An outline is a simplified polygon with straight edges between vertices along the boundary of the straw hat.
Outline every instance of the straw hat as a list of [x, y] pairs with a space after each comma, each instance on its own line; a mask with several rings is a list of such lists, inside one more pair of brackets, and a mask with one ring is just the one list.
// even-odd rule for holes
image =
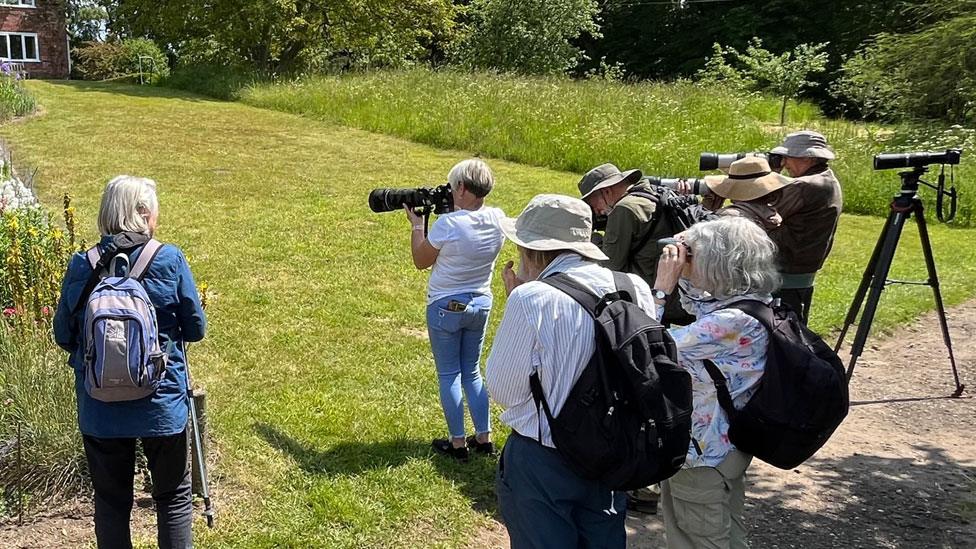
[[788, 134], [782, 144], [770, 151], [773, 154], [790, 157], [799, 158], [809, 157], [830, 160], [835, 159], [835, 154], [827, 144], [826, 138], [820, 133], [812, 131], [802, 131]]
[[579, 199], [561, 195], [549, 194], [542, 194], [534, 197], [517, 218], [502, 219], [501, 228], [506, 237], [524, 248], [541, 251], [570, 250], [590, 259], [601, 261], [609, 259], [597, 246], [591, 242], [592, 226], [591, 209], [586, 203]]
[[765, 158], [756, 156], [748, 156], [734, 162], [730, 165], [728, 175], [705, 176], [705, 182], [711, 191], [717, 195], [731, 200], [746, 201], [753, 200], [764, 196], [792, 183], [793, 179], [774, 172], [770, 168], [768, 162]]
[[621, 172], [614, 164], [607, 163], [594, 168], [586, 173], [578, 184], [582, 199], [584, 199], [598, 190], [616, 185], [622, 182], [626, 182], [630, 184], [634, 184], [641, 179], [642, 175], [640, 170], [629, 170], [625, 172]]

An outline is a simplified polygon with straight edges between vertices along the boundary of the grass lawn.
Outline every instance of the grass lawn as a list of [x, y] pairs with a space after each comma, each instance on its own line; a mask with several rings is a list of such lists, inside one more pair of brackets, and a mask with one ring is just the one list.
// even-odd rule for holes
[[[424, 325], [425, 274], [414, 270], [408, 254], [409, 227], [402, 214], [372, 214], [365, 203], [368, 190], [380, 186], [407, 187], [441, 182], [452, 165], [470, 152], [442, 150], [298, 116], [161, 89], [96, 84], [31, 82], [45, 115], [0, 129], [21, 165], [36, 167], [40, 196], [53, 210], [65, 191], [74, 195], [82, 234], [93, 241], [100, 190], [110, 177], [124, 172], [154, 178], [160, 183], [161, 238], [183, 246], [198, 280], [209, 283], [211, 330], [205, 342], [190, 350], [194, 371], [209, 391], [209, 410], [219, 458], [218, 529], [209, 533], [198, 521], [200, 547], [378, 547], [467, 546], [494, 510], [493, 462], [476, 458], [464, 466], [430, 455], [429, 440], [445, 433]], [[818, 284], [813, 325], [823, 331], [839, 325], [882, 224], [881, 218], [846, 216], [831, 259]], [[545, 191], [573, 194], [578, 175], [491, 159], [499, 183], [489, 201], [516, 215], [532, 195]], [[976, 231], [931, 226], [947, 301], [954, 304], [970, 296], [976, 285]], [[889, 327], [932, 306], [927, 288], [896, 288], [886, 293], [876, 324]], [[915, 278], [924, 272], [913, 229], [907, 232], [892, 275]], [[501, 277], [496, 277], [495, 327], [503, 309]], [[514, 258], [514, 248], [507, 244], [502, 259]]]

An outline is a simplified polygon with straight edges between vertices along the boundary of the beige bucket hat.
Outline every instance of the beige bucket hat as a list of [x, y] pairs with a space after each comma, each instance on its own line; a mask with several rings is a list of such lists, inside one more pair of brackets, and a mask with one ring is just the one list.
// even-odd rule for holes
[[501, 228], [507, 238], [524, 248], [541, 251], [567, 250], [575, 252], [590, 259], [601, 261], [609, 259], [591, 240], [592, 230], [591, 208], [580, 199], [562, 195], [542, 194], [534, 197], [517, 218], [502, 219]]
[[782, 144], [770, 151], [773, 154], [790, 157], [799, 158], [809, 157], [829, 160], [833, 160], [835, 156], [834, 152], [828, 147], [826, 137], [820, 133], [813, 131], [799, 131], [787, 135]]
[[767, 160], [763, 157], [749, 156], [733, 162], [730, 166], [728, 175], [705, 176], [705, 183], [713, 193], [727, 199], [739, 201], [747, 201], [757, 199], [780, 189], [793, 182], [793, 179], [774, 172], [770, 168]]
[[606, 163], [592, 169], [585, 174], [578, 184], [582, 199], [586, 198], [598, 190], [616, 185], [623, 182], [633, 185], [641, 179], [643, 173], [639, 170], [635, 169], [622, 172], [612, 163]]

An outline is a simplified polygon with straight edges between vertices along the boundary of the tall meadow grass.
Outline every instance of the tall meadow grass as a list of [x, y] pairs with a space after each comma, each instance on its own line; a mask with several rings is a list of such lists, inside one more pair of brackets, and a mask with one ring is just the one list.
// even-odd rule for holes
[[[698, 153], [767, 150], [777, 144], [786, 133], [804, 127], [824, 132], [839, 155], [834, 165], [845, 190], [845, 212], [884, 216], [900, 182], [893, 172], [873, 172], [871, 158], [880, 151], [904, 149], [913, 146], [890, 127], [823, 119], [816, 107], [805, 103], [790, 103], [787, 127], [778, 126], [779, 104], [777, 99], [718, 88], [705, 88], [689, 82], [657, 83], [625, 83], [422, 70], [359, 73], [336, 76], [315, 76], [287, 83], [253, 83], [238, 94], [244, 103], [397, 136], [426, 144], [579, 173], [609, 160], [622, 168], [639, 168], [652, 175], [698, 177]], [[965, 167], [958, 173], [962, 197], [958, 217], [959, 225], [972, 224], [975, 185], [966, 180], [976, 175], [976, 169]], [[402, 182], [404, 186], [421, 182]]]

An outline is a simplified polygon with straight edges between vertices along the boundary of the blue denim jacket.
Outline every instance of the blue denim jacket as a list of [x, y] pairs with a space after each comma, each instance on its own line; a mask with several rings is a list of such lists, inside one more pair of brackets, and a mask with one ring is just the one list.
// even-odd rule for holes
[[[186, 427], [188, 414], [187, 376], [182, 343], [202, 340], [206, 327], [206, 320], [188, 263], [178, 247], [166, 244], [162, 247], [146, 273], [143, 283], [157, 314], [161, 348], [169, 354], [167, 372], [155, 394], [140, 400], [108, 403], [92, 399], [84, 389], [81, 334], [84, 310], [72, 313], [93, 270], [83, 252], [76, 254], [70, 260], [63, 282], [61, 296], [54, 319], [54, 334], [57, 344], [70, 353], [69, 364], [74, 369], [80, 432], [86, 435], [102, 438], [129, 438], [180, 434]], [[142, 246], [129, 253], [131, 264], [135, 263]], [[108, 235], [98, 245], [103, 249], [113, 238]]]

